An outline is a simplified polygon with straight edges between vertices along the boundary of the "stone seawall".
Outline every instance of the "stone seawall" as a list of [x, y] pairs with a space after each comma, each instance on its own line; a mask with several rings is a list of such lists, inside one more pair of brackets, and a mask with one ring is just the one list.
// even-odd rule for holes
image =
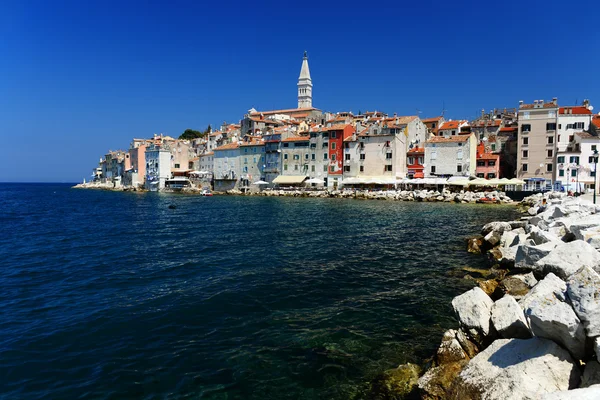
[[460, 399], [600, 399], [600, 246], [600, 206], [558, 193], [550, 193], [545, 196], [537, 195], [524, 199], [525, 217], [517, 221], [490, 223], [484, 226], [480, 235], [469, 240], [469, 251], [488, 255], [495, 263], [487, 280], [480, 280], [476, 287], [453, 299], [452, 303], [458, 322], [458, 328], [446, 331], [429, 370], [419, 377], [417, 368], [409, 364], [386, 372], [391, 377], [396, 370], [403, 381], [394, 381], [386, 387], [402, 388], [385, 398]]

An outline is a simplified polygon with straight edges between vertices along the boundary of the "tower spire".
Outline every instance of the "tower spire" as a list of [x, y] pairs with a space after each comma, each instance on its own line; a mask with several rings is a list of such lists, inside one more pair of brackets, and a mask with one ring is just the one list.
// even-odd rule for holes
[[312, 107], [312, 82], [309, 69], [307, 52], [304, 50], [304, 54], [300, 74], [298, 81], [298, 108], [308, 108]]

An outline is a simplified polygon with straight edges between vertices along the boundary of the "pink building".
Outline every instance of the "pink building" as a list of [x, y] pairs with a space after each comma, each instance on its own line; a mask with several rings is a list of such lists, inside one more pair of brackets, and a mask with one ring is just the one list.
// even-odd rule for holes
[[485, 152], [485, 145], [481, 141], [477, 147], [476, 162], [476, 166], [475, 173], [478, 178], [483, 178], [490, 179], [499, 178], [500, 168], [500, 162], [498, 154], [488, 153]]

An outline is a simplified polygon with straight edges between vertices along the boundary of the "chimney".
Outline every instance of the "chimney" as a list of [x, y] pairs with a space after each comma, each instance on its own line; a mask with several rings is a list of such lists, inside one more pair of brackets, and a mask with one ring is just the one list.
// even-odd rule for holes
[[589, 109], [589, 101], [588, 99], [584, 99], [583, 103], [582, 104], [585, 108]]
[[553, 97], [553, 99], [552, 100], [555, 105], [557, 105], [557, 97]]
[[540, 100], [539, 102], [540, 106], [543, 106], [544, 104], [544, 100]]
[[524, 103], [523, 99], [522, 101], [521, 99], [519, 102], [519, 107], [521, 107]]

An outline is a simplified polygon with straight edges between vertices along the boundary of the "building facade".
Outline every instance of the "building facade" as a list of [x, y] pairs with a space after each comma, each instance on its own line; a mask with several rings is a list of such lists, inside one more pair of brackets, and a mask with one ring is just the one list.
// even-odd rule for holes
[[474, 176], [476, 165], [476, 152], [477, 142], [473, 133], [469, 135], [458, 135], [447, 137], [439, 136], [429, 139], [425, 144], [425, 175], [428, 177], [437, 177], [463, 176], [465, 177]]

